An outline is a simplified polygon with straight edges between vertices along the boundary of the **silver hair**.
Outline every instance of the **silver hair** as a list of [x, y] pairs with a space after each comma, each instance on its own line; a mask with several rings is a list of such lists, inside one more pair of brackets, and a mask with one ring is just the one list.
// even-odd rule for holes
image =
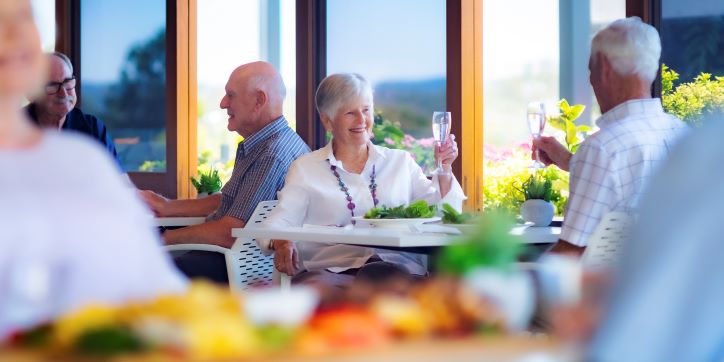
[[316, 92], [315, 101], [318, 112], [325, 115], [331, 119], [333, 119], [336, 113], [345, 102], [355, 97], [366, 97], [372, 104], [373, 100], [373, 91], [369, 82], [363, 77], [356, 73], [341, 73], [328, 76], [321, 82]]
[[611, 64], [615, 72], [621, 75], [630, 75], [634, 74], [647, 81], [651, 82], [655, 79], [659, 66], [659, 61], [661, 53], [661, 41], [657, 30], [652, 26], [641, 21], [640, 17], [631, 17], [617, 20], [597, 32], [592, 41], [591, 48], [591, 58], [600, 53], [605, 56]]
[[74, 70], [73, 64], [72, 63], [69, 57], [65, 54], [61, 52], [56, 51], [54, 52], [46, 54], [49, 56], [54, 56], [60, 59], [69, 67], [71, 74], [73, 74]]

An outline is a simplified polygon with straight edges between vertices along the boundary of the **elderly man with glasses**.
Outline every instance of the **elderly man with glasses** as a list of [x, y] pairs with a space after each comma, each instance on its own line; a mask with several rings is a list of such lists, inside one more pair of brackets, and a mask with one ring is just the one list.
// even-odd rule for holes
[[56, 52], [47, 55], [50, 67], [49, 79], [44, 88], [44, 92], [38, 96], [26, 108], [29, 118], [41, 127], [58, 129], [64, 131], [73, 131], [85, 134], [99, 141], [118, 162], [117, 151], [106, 126], [101, 120], [94, 116], [83, 112], [75, 106], [77, 99], [75, 89], [77, 82], [73, 74], [73, 66], [69, 58], [64, 53]]

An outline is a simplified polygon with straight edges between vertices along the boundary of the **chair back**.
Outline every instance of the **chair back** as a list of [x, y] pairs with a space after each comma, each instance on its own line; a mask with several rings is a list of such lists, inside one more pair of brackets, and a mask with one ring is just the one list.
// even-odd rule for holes
[[[255, 239], [251, 238], [239, 238], [232, 247], [229, 253], [226, 254], [228, 275], [230, 284], [232, 288], [244, 290], [254, 286], [268, 285], [272, 285], [272, 274], [274, 269], [273, 262], [273, 256], [267, 256], [262, 253]], [[260, 223], [265, 220], [277, 204], [276, 200], [260, 202], [247, 222], [245, 228], [251, 228], [258, 227]]]
[[610, 267], [619, 257], [623, 248], [623, 244], [626, 240], [631, 222], [631, 216], [625, 213], [619, 212], [610, 212], [603, 217], [590, 237], [581, 261], [584, 268], [601, 268]]

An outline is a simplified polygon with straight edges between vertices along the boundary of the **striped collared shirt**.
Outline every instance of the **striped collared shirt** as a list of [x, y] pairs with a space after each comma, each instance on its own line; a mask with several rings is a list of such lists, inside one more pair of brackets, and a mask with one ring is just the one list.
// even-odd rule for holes
[[246, 222], [249, 218], [260, 201], [275, 200], [277, 196], [277, 192], [282, 188], [287, 171], [292, 161], [311, 150], [295, 131], [289, 127], [286, 119], [282, 116], [246, 139], [239, 143], [236, 156], [232, 177], [222, 189], [222, 200], [217, 210], [209, 216], [207, 220], [217, 220], [225, 216], [231, 216]]
[[596, 122], [600, 130], [586, 139], [570, 161], [570, 194], [560, 238], [575, 245], [586, 246], [589, 237], [603, 216], [610, 211], [619, 211], [631, 214], [635, 212], [639, 199], [653, 174], [667, 158], [672, 147], [688, 127], [677, 118], [664, 112], [659, 99], [647, 99], [643, 100], [631, 100], [621, 104], [602, 115]]

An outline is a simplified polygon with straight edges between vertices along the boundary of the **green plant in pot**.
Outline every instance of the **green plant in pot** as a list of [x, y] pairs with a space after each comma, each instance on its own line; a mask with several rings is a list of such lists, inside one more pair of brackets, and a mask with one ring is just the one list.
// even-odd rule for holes
[[524, 221], [533, 223], [533, 226], [548, 226], [552, 221], [555, 211], [555, 207], [551, 200], [554, 194], [553, 184], [551, 180], [544, 177], [542, 173], [536, 172], [529, 177], [519, 188], [515, 187], [523, 196], [523, 202], [520, 209], [521, 216]]
[[221, 179], [217, 170], [211, 168], [206, 170], [199, 170], [198, 178], [190, 177], [191, 182], [194, 187], [197, 191], [198, 197], [204, 197], [212, 194], [217, 193], [221, 190], [222, 184]]

